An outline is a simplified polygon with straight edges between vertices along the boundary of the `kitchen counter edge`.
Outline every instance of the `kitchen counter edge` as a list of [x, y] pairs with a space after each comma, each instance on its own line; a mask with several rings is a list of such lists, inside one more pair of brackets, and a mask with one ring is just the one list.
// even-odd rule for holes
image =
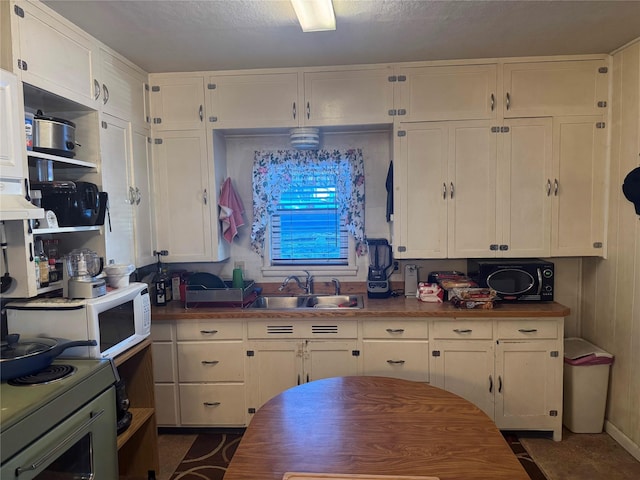
[[163, 307], [152, 306], [152, 321], [166, 320], [219, 319], [310, 318], [345, 318], [376, 317], [411, 317], [480, 318], [565, 317], [569, 315], [570, 308], [556, 302], [499, 303], [492, 309], [460, 309], [447, 302], [441, 304], [421, 302], [415, 298], [407, 298], [401, 297], [385, 299], [369, 299], [364, 295], [364, 309], [311, 309], [270, 310], [243, 308], [224, 308], [220, 307], [187, 309], [178, 301], [173, 301]]

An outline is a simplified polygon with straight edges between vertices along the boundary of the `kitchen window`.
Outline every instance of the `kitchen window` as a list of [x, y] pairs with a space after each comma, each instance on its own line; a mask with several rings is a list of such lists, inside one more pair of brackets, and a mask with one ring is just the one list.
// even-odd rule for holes
[[364, 170], [361, 150], [352, 149], [343, 151], [307, 151], [291, 150], [268, 152], [256, 152], [253, 170], [253, 194], [254, 222], [252, 227], [251, 248], [265, 259], [265, 268], [289, 270], [293, 267], [318, 268], [329, 267], [337, 269], [354, 267], [353, 247], [357, 248], [364, 238]]

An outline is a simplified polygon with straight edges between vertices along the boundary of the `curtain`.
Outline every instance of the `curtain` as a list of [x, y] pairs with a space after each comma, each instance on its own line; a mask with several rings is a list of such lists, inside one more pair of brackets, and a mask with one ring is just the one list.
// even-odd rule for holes
[[264, 242], [270, 216], [276, 212], [282, 193], [288, 188], [294, 169], [303, 168], [307, 171], [325, 172], [329, 170], [336, 174], [338, 179], [337, 190], [337, 199], [346, 222], [346, 229], [356, 240], [356, 250], [359, 255], [364, 252], [364, 203], [365, 199], [364, 184], [364, 165], [361, 148], [347, 150], [294, 150], [260, 151], [255, 152], [252, 176], [253, 180], [253, 222], [251, 236], [251, 250], [264, 257]]

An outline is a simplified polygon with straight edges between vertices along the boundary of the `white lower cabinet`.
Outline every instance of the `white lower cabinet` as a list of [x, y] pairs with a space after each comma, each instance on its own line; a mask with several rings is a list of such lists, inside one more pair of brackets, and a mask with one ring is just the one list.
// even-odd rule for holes
[[368, 319], [363, 321], [362, 330], [363, 341], [361, 354], [363, 375], [383, 376], [422, 382], [429, 382], [429, 357], [428, 322], [423, 319], [411, 319], [394, 318], [390, 319]]
[[244, 321], [208, 320], [186, 321], [154, 321], [152, 325], [155, 391], [158, 404], [158, 426], [246, 426], [244, 358]]
[[291, 387], [311, 381], [329, 377], [358, 375], [358, 330], [356, 321], [289, 319], [254, 320], [248, 322], [248, 338], [246, 362], [247, 374], [247, 405], [253, 413], [272, 397]]
[[321, 319], [295, 318], [249, 319], [198, 319], [153, 321], [152, 329], [157, 420], [159, 426], [190, 427], [234, 427], [247, 425], [256, 411], [273, 397], [296, 385], [328, 377], [357, 375], [386, 376], [431, 384], [461, 396], [478, 406], [502, 429], [552, 431], [555, 440], [561, 440], [562, 418], [563, 318], [395, 318], [333, 319], [326, 317]]
[[431, 358], [432, 384], [459, 395], [475, 404], [494, 420], [499, 429], [537, 430], [552, 431], [555, 440], [561, 440], [562, 415], [563, 319], [549, 319], [481, 320], [436, 321], [432, 327]]
[[159, 321], [155, 320], [152, 324], [151, 333], [154, 383], [156, 406], [156, 421], [158, 426], [179, 426], [179, 405], [176, 347], [176, 321]]

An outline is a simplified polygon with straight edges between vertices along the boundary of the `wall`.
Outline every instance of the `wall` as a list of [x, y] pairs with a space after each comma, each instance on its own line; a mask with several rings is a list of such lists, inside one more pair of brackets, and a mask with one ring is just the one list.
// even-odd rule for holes
[[632, 204], [622, 195], [621, 186], [625, 177], [630, 170], [640, 165], [640, 40], [616, 53], [613, 60], [613, 87], [611, 147], [610, 192], [608, 219], [608, 259], [589, 259], [584, 261], [581, 330], [581, 336], [615, 355], [615, 362], [611, 370], [606, 416], [607, 420], [606, 430], [640, 460], [640, 222]]

